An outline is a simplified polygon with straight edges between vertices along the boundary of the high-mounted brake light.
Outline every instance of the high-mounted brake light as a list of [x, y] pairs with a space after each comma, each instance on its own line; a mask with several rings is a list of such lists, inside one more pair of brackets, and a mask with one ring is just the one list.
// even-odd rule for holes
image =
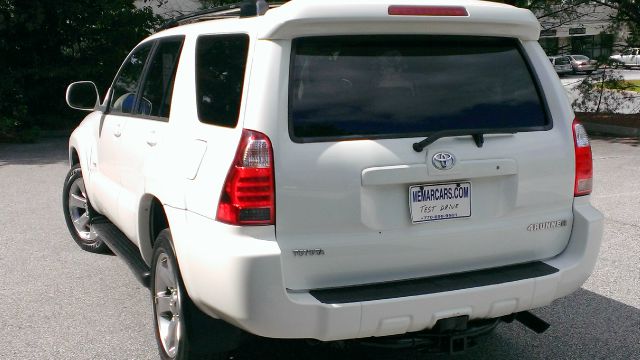
[[273, 153], [271, 142], [266, 135], [252, 130], [244, 129], [232, 164], [228, 172], [221, 194], [216, 217], [218, 221], [234, 225], [270, 225], [275, 224], [275, 199]]
[[575, 157], [575, 173], [574, 196], [581, 196], [590, 194], [592, 190], [593, 178], [592, 153], [589, 139], [585, 127], [576, 119], [572, 123], [574, 141]]
[[388, 6], [388, 15], [409, 16], [468, 16], [468, 13], [465, 7], [459, 6], [419, 6], [397, 5]]

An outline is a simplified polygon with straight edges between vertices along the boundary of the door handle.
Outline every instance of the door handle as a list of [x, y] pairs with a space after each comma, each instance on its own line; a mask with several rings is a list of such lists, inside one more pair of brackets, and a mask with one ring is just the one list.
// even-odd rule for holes
[[156, 145], [157, 143], [157, 137], [155, 131], [151, 131], [146, 141], [147, 144], [152, 147]]
[[117, 124], [115, 129], [114, 132], [114, 136], [116, 137], [120, 137], [122, 134], [122, 126], [121, 124]]

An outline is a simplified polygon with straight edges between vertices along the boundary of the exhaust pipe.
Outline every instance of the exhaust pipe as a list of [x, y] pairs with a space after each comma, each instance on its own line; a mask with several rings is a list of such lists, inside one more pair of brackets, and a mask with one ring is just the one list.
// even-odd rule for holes
[[539, 334], [544, 333], [550, 326], [550, 324], [528, 311], [521, 312], [509, 315], [502, 318], [504, 322], [510, 323], [514, 320], [516, 320], [526, 327]]

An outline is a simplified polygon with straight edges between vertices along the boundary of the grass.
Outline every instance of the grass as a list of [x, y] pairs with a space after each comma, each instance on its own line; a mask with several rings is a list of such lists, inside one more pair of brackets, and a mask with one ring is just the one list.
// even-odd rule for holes
[[629, 91], [640, 92], [640, 80], [633, 80], [617, 81], [606, 81], [604, 85], [605, 88], [611, 90], [622, 90]]

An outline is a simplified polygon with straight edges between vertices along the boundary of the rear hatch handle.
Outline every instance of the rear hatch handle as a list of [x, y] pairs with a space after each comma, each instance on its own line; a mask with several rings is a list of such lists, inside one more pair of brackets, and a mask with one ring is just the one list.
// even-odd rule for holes
[[469, 135], [472, 136], [475, 143], [478, 148], [482, 147], [484, 143], [484, 134], [513, 134], [519, 131], [518, 130], [512, 129], [450, 129], [448, 130], [436, 131], [431, 134], [419, 142], [413, 143], [413, 148], [416, 152], [420, 152], [429, 145], [433, 143], [437, 140], [444, 137], [459, 136]]

